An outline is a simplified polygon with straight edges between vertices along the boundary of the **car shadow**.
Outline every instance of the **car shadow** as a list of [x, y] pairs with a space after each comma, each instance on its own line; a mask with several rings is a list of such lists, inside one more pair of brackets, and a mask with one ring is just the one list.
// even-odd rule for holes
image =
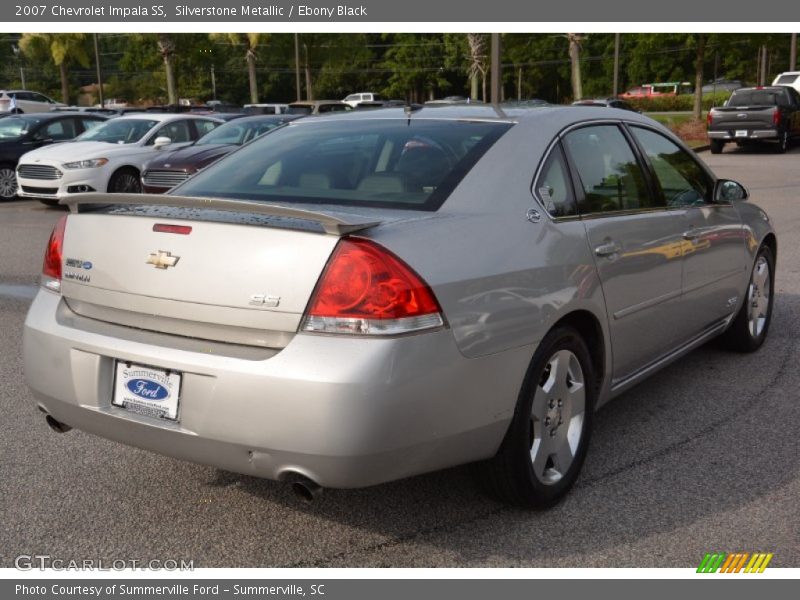
[[[760, 352], [748, 355], [725, 352], [714, 342], [694, 351], [598, 411], [588, 459], [574, 489], [560, 505], [541, 513], [508, 507], [486, 496], [476, 483], [469, 465], [364, 489], [326, 491], [320, 500], [308, 505], [294, 496], [285, 484], [218, 471], [212, 485], [235, 485], [264, 501], [278, 503], [317, 522], [329, 521], [374, 534], [375, 542], [331, 554], [323, 552], [284, 566], [399, 566], [476, 565], [581, 566], [584, 554], [608, 554], [620, 544], [633, 544], [655, 535], [689, 528], [712, 515], [740, 510], [798, 477], [796, 470], [785, 466], [796, 458], [795, 419], [789, 391], [800, 344], [800, 327], [793, 316], [800, 308], [800, 296], [783, 294], [776, 303], [772, 333]], [[416, 549], [437, 546], [440, 558], [433, 563]]]

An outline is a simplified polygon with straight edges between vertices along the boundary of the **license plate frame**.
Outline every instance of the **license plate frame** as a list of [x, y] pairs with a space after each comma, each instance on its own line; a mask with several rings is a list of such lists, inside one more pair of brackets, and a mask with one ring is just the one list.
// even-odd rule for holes
[[735, 133], [735, 137], [738, 138], [745, 138], [749, 137], [749, 132], [746, 130], [736, 130]]
[[181, 389], [183, 381], [183, 374], [173, 370], [122, 360], [116, 360], [114, 366], [114, 380], [111, 404], [133, 414], [170, 422], [178, 422], [180, 414]]

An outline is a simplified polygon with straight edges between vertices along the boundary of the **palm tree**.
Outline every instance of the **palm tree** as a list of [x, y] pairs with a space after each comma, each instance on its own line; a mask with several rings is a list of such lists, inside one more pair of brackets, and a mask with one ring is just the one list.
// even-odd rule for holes
[[160, 33], [156, 35], [158, 48], [164, 62], [167, 87], [168, 101], [169, 104], [177, 104], [178, 100], [177, 96], [175, 79], [173, 69], [173, 60], [176, 50], [176, 46], [175, 41], [171, 34], [165, 33]]
[[62, 100], [65, 104], [69, 104], [69, 82], [67, 68], [69, 63], [74, 62], [85, 68], [89, 66], [90, 60], [86, 45], [87, 37], [85, 33], [24, 33], [20, 39], [19, 46], [23, 53], [34, 58], [47, 55], [59, 69], [61, 84]]
[[482, 100], [486, 101], [486, 77], [487, 67], [486, 38], [485, 34], [475, 34], [469, 33], [466, 34], [469, 52], [469, 59], [468, 74], [471, 84], [471, 92], [470, 96], [472, 100], [478, 100], [478, 90], [479, 78], [483, 81], [483, 89]]
[[256, 67], [256, 49], [263, 40], [266, 34], [258, 33], [213, 33], [209, 35], [212, 40], [217, 39], [224, 39], [235, 45], [245, 45], [246, 49], [245, 57], [248, 67], [250, 98], [252, 103], [258, 103], [258, 89]]

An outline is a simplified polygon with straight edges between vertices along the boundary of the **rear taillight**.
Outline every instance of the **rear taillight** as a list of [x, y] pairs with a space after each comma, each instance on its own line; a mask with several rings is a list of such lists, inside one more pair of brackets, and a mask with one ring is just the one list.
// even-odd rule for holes
[[707, 115], [707, 126], [711, 126], [713, 122], [713, 110], [710, 110]]
[[407, 265], [387, 249], [371, 241], [353, 238], [341, 240], [333, 252], [310, 300], [301, 329], [305, 331], [365, 335], [388, 335], [405, 333], [443, 326], [443, 319], [441, 309], [430, 287]]
[[42, 273], [42, 285], [48, 289], [55, 292], [61, 292], [61, 287], [63, 256], [63, 242], [67, 216], [63, 215], [56, 224], [52, 232], [47, 245], [44, 257]]
[[781, 123], [781, 118], [782, 116], [780, 110], [777, 108], [775, 108], [772, 116], [772, 120], [773, 124], [775, 127], [779, 127]]

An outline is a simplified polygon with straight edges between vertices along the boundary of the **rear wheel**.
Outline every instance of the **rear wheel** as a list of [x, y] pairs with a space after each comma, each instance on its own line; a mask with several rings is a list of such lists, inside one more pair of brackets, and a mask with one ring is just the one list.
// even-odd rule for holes
[[722, 152], [724, 147], [724, 141], [716, 139], [710, 139], [710, 150], [712, 154], [718, 154]]
[[108, 193], [141, 193], [142, 189], [139, 174], [135, 169], [129, 168], [124, 168], [113, 174], [109, 182], [108, 187]]
[[728, 330], [722, 336], [721, 340], [726, 348], [741, 352], [752, 352], [760, 348], [766, 338], [771, 320], [774, 298], [773, 292], [774, 284], [774, 259], [770, 248], [762, 245], [757, 256], [745, 294], [744, 303]]
[[529, 508], [547, 508], [558, 502], [574, 484], [584, 460], [589, 440], [596, 391], [593, 369], [588, 347], [574, 328], [561, 326], [551, 331], [542, 342], [534, 355], [519, 396], [514, 417], [504, 440], [496, 456], [482, 465], [484, 478], [491, 492], [503, 501]]
[[17, 184], [15, 172], [13, 166], [7, 165], [0, 165], [0, 199], [5, 200], [11, 200], [16, 196], [17, 190]]

